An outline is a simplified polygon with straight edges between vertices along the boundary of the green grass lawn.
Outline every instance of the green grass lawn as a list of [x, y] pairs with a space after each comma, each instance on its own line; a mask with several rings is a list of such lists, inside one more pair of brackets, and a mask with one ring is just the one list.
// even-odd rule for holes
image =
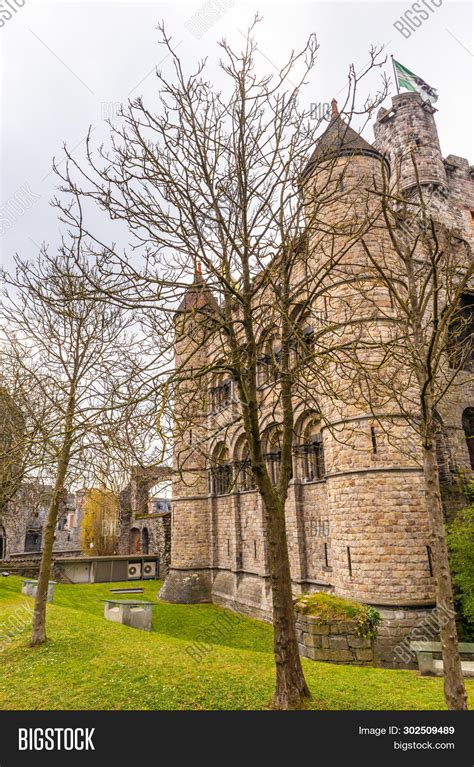
[[[111, 586], [131, 584], [57, 585], [54, 604], [48, 606], [48, 643], [38, 648], [28, 648], [29, 628], [27, 624], [10, 643], [4, 641], [6, 621], [17, 609], [34, 601], [20, 594], [21, 578], [11, 576], [0, 580], [0, 709], [265, 709], [273, 693], [274, 675], [271, 626], [244, 617], [213, 644], [211, 650], [198, 662], [185, 649], [224, 611], [215, 605], [172, 605], [156, 600], [160, 584], [153, 580], [140, 583], [146, 591], [137, 597], [155, 602], [152, 633], [147, 633], [105, 621], [101, 599], [110, 595]], [[305, 674], [314, 697], [310, 707], [317, 709], [444, 709], [442, 679], [420, 678], [416, 672], [345, 666], [303, 660]], [[474, 684], [467, 682], [472, 706], [474, 702]]]

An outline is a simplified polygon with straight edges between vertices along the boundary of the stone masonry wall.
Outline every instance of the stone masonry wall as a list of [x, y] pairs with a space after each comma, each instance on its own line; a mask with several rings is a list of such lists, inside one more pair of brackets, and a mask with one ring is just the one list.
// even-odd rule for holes
[[355, 622], [335, 620], [322, 622], [315, 616], [296, 612], [296, 627], [299, 650], [301, 655], [314, 660], [355, 665], [374, 665], [374, 656], [373, 639], [365, 638], [358, 635]]

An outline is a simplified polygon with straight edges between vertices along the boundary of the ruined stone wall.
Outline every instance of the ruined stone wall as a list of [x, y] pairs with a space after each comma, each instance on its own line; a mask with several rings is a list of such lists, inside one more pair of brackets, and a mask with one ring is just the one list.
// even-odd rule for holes
[[117, 548], [120, 555], [135, 554], [157, 554], [160, 558], [160, 570], [159, 577], [164, 578], [168, 574], [171, 555], [171, 512], [162, 512], [150, 513], [149, 508], [149, 495], [151, 488], [159, 482], [171, 479], [172, 473], [170, 467], [163, 465], [154, 465], [146, 467], [134, 467], [130, 482], [119, 494], [118, 544]]
[[[6, 546], [4, 554], [7, 561], [14, 554], [24, 553], [27, 533], [35, 533], [39, 535], [42, 543], [42, 531], [48, 510], [52, 491], [50, 487], [34, 483], [24, 483], [19, 488], [9, 503], [0, 513], [0, 529], [5, 531]], [[55, 534], [53, 553], [64, 551], [73, 553], [80, 551], [81, 546], [80, 535], [83, 509], [81, 503], [80, 494], [72, 494], [65, 492], [59, 508], [58, 525]], [[68, 525], [73, 516], [73, 526]], [[66, 521], [66, 527], [62, 526], [61, 521]]]
[[[168, 573], [170, 564], [171, 542], [171, 512], [163, 512], [165, 513], [144, 515], [140, 517], [135, 517], [132, 522], [131, 530], [137, 530], [139, 534], [140, 545], [139, 550], [133, 551], [129, 543], [127, 554], [157, 554], [160, 558], [160, 567], [159, 578], [165, 578]], [[148, 551], [145, 551], [143, 544], [145, 532], [148, 542]]]

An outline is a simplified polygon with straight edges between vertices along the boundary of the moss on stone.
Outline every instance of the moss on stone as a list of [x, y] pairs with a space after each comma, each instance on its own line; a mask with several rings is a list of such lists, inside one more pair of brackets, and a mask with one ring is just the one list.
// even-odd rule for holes
[[381, 620], [380, 613], [371, 606], [325, 593], [318, 593], [300, 595], [294, 599], [294, 607], [297, 612], [315, 617], [322, 623], [333, 621], [353, 621], [358, 635], [366, 637], [376, 637], [377, 627]]

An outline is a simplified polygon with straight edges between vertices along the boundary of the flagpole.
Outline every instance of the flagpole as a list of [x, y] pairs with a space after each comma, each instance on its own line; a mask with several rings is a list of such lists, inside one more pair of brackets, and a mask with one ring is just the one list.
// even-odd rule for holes
[[397, 90], [397, 95], [400, 93], [397, 75], [394, 62], [394, 58], [392, 54], [391, 56], [392, 64], [394, 75], [396, 88]]

